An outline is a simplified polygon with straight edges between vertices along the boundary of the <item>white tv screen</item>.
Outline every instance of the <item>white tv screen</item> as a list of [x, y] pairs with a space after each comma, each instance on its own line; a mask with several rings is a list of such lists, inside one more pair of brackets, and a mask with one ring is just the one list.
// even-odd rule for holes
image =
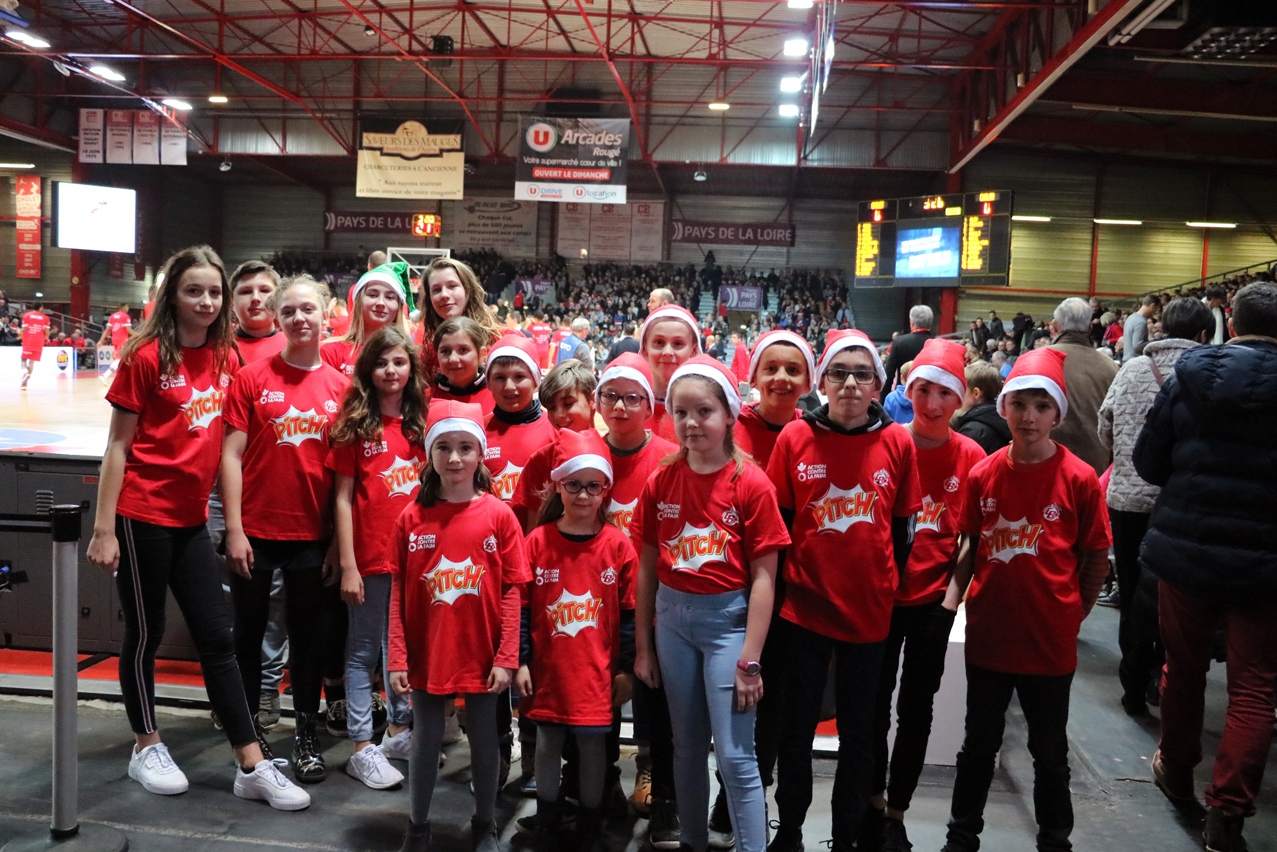
[[136, 190], [66, 182], [54, 182], [54, 245], [61, 248], [133, 254], [136, 249]]

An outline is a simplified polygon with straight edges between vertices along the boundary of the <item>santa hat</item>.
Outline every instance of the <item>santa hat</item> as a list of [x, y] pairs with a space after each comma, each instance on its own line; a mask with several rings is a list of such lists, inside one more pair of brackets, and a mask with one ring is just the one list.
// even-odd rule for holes
[[428, 406], [427, 429], [424, 445], [429, 454], [433, 444], [440, 436], [450, 432], [464, 432], [476, 438], [482, 448], [486, 453], [486, 434], [484, 428], [484, 416], [481, 404], [465, 403], [455, 400], [432, 400]]
[[600, 376], [595, 394], [597, 407], [601, 407], [599, 400], [603, 387], [607, 382], [617, 379], [627, 379], [638, 383], [645, 391], [651, 408], [655, 410], [655, 397], [653, 389], [653, 375], [649, 364], [645, 358], [633, 352], [628, 352], [620, 355], [609, 363]]
[[966, 393], [965, 370], [965, 347], [957, 342], [941, 338], [930, 338], [925, 341], [921, 352], [914, 360], [905, 385], [906, 394], [915, 381], [922, 380], [941, 385], [951, 390], [960, 397]]
[[405, 261], [382, 264], [364, 273], [350, 289], [347, 300], [349, 312], [353, 315], [355, 301], [358, 293], [369, 283], [378, 283], [388, 286], [397, 294], [409, 313], [415, 310], [413, 291], [409, 276], [409, 266]]
[[719, 385], [725, 394], [732, 417], [735, 418], [740, 414], [741, 400], [736, 379], [720, 361], [708, 355], [696, 355], [677, 368], [669, 382], [667, 400], [672, 398], [673, 388], [678, 381], [689, 376], [699, 376], [709, 379]]
[[1061, 420], [1068, 415], [1068, 404], [1064, 373], [1065, 353], [1057, 349], [1045, 348], [1026, 352], [1018, 356], [997, 399], [997, 410], [1000, 416], [1006, 417], [1004, 400], [1009, 393], [1032, 389], [1045, 390], [1059, 407]]
[[880, 383], [885, 386], [887, 381], [885, 369], [874, 344], [863, 332], [855, 329], [842, 330], [838, 329], [830, 329], [827, 334], [825, 348], [818, 365], [815, 378], [817, 387], [833, 359], [841, 352], [854, 347], [864, 348], [870, 354]]
[[610, 461], [610, 452], [604, 440], [597, 431], [591, 429], [580, 433], [562, 429], [558, 434], [552, 458], [551, 480], [557, 483], [580, 470], [593, 469], [603, 473], [610, 484], [613, 480], [613, 470]]
[[505, 335], [498, 339], [488, 354], [488, 365], [492, 364], [497, 358], [514, 358], [522, 362], [527, 366], [535, 381], [539, 385], [541, 378], [538, 353], [534, 342], [520, 333], [514, 333]]
[[672, 304], [663, 306], [650, 313], [644, 322], [640, 333], [641, 353], [646, 354], [647, 350], [647, 336], [649, 331], [657, 322], [673, 319], [685, 323], [688, 327], [698, 353], [702, 351], [699, 326], [694, 316], [684, 307]]
[[809, 382], [813, 382], [816, 373], [814, 356], [811, 347], [805, 339], [791, 331], [780, 329], [775, 329], [762, 334], [757, 340], [750, 358], [748, 377], [752, 381], [764, 350], [768, 347], [775, 344], [789, 344], [797, 347], [804, 357], [807, 365], [807, 375]]

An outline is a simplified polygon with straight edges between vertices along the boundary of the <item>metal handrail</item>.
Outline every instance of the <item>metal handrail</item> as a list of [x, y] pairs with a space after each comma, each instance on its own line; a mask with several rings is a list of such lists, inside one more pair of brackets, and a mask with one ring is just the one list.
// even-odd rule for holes
[[1153, 294], [1159, 294], [1174, 291], [1178, 291], [1191, 287], [1200, 287], [1205, 286], [1207, 282], [1226, 279], [1256, 269], [1270, 270], [1277, 265], [1277, 258], [1269, 260], [1204, 277], [1189, 280], [1180, 284], [1149, 291]]

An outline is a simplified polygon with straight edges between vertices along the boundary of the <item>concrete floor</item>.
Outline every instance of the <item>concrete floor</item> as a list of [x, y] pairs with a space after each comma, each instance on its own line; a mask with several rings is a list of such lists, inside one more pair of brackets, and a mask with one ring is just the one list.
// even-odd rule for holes
[[[135, 852], [248, 852], [252, 850], [397, 850], [409, 808], [407, 791], [371, 792], [341, 772], [348, 745], [327, 739], [332, 775], [324, 784], [309, 788], [315, 803], [305, 813], [285, 814], [233, 797], [230, 753], [204, 712], [160, 709], [165, 740], [192, 783], [188, 794], [169, 798], [150, 795], [126, 777], [130, 737], [121, 706], [89, 701], [80, 708], [80, 805], [82, 821], [110, 824], [126, 833]], [[1120, 710], [1116, 677], [1116, 611], [1098, 608], [1082, 629], [1079, 672], [1073, 687], [1070, 726], [1077, 850], [1201, 850], [1200, 826], [1182, 820], [1151, 783], [1149, 764], [1156, 744], [1157, 720], [1131, 721]], [[47, 828], [50, 788], [50, 714], [47, 700], [0, 697], [4, 734], [0, 755], [0, 844], [16, 835], [39, 834]], [[1022, 852], [1033, 849], [1032, 773], [1022, 718], [1013, 704], [1002, 761], [989, 800], [982, 848], [988, 852]], [[437, 850], [468, 850], [468, 818], [471, 812], [466, 748], [463, 744], [452, 748], [437, 791], [433, 814]], [[932, 851], [942, 847], [953, 770], [928, 767], [907, 822], [916, 849]], [[833, 762], [818, 762], [816, 799], [804, 831], [808, 850], [821, 849], [828, 834]], [[1246, 823], [1251, 850], [1277, 850], [1277, 799], [1271, 781], [1259, 802], [1259, 815]], [[1224, 695], [1221, 666], [1211, 677], [1204, 747], [1207, 757], [1198, 773], [1199, 786], [1205, 783], [1223, 721]], [[503, 795], [498, 805], [503, 841], [512, 837], [514, 818], [534, 810], [532, 801]], [[610, 828], [614, 850], [643, 848], [644, 820]], [[274, 733], [279, 753], [287, 754], [287, 719]], [[628, 756], [621, 761], [627, 790], [632, 780], [634, 763]], [[962, 713], [962, 707], [937, 707], [937, 713]]]

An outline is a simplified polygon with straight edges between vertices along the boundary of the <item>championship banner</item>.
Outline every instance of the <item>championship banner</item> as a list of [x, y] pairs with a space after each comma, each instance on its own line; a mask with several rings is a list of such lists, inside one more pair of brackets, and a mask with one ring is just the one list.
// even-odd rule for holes
[[762, 310], [764, 302], [762, 287], [725, 285], [720, 288], [719, 300], [728, 310], [735, 311], [757, 312]]
[[168, 165], [183, 166], [187, 165], [187, 134], [185, 129], [174, 121], [164, 120], [162, 123], [160, 149], [160, 161], [162, 165]]
[[463, 122], [431, 120], [429, 127], [417, 120], [380, 119], [362, 118], [357, 162], [356, 197], [407, 199], [462, 199], [464, 194]]
[[104, 156], [105, 111], [101, 109], [80, 109], [79, 114], [78, 157], [80, 163], [102, 163]]
[[558, 216], [558, 234], [556, 252], [565, 257], [580, 257], [595, 261], [632, 261], [655, 262], [662, 260], [662, 238], [665, 209], [664, 201], [638, 201], [626, 205], [565, 203], [556, 208]]
[[41, 222], [42, 206], [41, 177], [29, 175], [15, 176], [15, 203], [17, 248], [15, 277], [26, 279], [40, 279], [42, 275], [42, 231]]
[[674, 219], [670, 224], [670, 242], [706, 244], [790, 247], [795, 245], [796, 227], [786, 223], [752, 223], [742, 224]]
[[630, 126], [629, 119], [571, 119], [526, 117], [522, 120], [518, 159], [516, 165], [515, 200], [621, 204], [626, 203], [626, 184]]
[[133, 118], [134, 114], [132, 110], [108, 110], [106, 128], [106, 162], [113, 164], [131, 164], [133, 155]]
[[491, 249], [508, 258], [535, 258], [537, 253], [537, 204], [533, 202], [508, 200], [468, 200], [455, 203], [449, 228], [447, 244], [455, 249]]
[[158, 165], [160, 161], [160, 116], [154, 112], [146, 111], [137, 111], [134, 116], [132, 148], [132, 162], [136, 165]]

